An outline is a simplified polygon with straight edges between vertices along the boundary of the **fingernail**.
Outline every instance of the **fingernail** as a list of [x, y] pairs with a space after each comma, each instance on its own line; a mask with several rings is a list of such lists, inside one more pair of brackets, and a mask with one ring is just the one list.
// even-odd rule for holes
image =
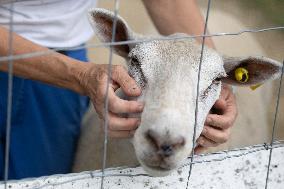
[[199, 139], [198, 143], [201, 145], [203, 145], [204, 144], [204, 140], [203, 139]]
[[144, 104], [143, 103], [139, 103], [138, 108], [138, 110], [142, 112], [144, 108]]
[[135, 85], [133, 87], [132, 85], [132, 90], [135, 91], [139, 88]]
[[208, 133], [207, 132], [207, 128], [204, 128], [202, 132], [204, 134]]
[[209, 116], [206, 120], [207, 125], [208, 124], [212, 123], [212, 118], [210, 117]]
[[135, 92], [134, 93], [137, 91], [137, 87], [135, 86], [133, 86], [129, 88], [129, 92], [131, 93]]
[[138, 120], [136, 123], [137, 128], [141, 123], [141, 120]]

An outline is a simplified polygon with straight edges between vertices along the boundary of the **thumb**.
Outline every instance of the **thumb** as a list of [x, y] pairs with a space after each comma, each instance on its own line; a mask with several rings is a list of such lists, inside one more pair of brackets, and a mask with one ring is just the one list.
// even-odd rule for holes
[[226, 101], [222, 99], [218, 99], [215, 103], [213, 107], [221, 111], [224, 111], [226, 109], [227, 105]]
[[210, 114], [216, 114], [220, 115], [224, 114], [224, 112], [226, 109], [227, 105], [226, 101], [222, 99], [218, 99], [213, 106], [210, 111]]
[[121, 66], [117, 66], [119, 67], [115, 67], [113, 71], [112, 78], [122, 89], [122, 90], [126, 95], [131, 96], [137, 96], [141, 95], [141, 90], [139, 86], [138, 86], [133, 78], [129, 76], [128, 72]]

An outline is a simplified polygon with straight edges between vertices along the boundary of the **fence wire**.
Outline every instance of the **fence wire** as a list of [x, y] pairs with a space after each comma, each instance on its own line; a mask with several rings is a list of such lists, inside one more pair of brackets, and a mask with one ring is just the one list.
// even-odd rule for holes
[[276, 27], [272, 27], [257, 29], [246, 29], [235, 32], [226, 32], [216, 33], [204, 35], [200, 35], [178, 36], [162, 36], [154, 37], [150, 39], [148, 38], [135, 40], [131, 40], [115, 42], [98, 43], [83, 45], [77, 47], [59, 48], [55, 48], [43, 51], [40, 51], [15, 55], [9, 56], [11, 55], [0, 57], [0, 65], [2, 63], [1, 62], [5, 62], [11, 60], [16, 60], [30, 58], [40, 56], [48, 55], [52, 53], [57, 51], [74, 50], [85, 49], [83, 48], [89, 49], [103, 47], [107, 47], [121, 45], [133, 44], [140, 43], [145, 43], [150, 42], [154, 40], [161, 41], [178, 40], [182, 40], [207, 37], [213, 37], [232, 36], [236, 36], [241, 35], [247, 33], [258, 33], [270, 31], [275, 31], [284, 30], [284, 26], [274, 26]]
[[0, 5], [2, 5], [10, 3], [24, 2], [31, 1], [36, 1], [34, 0], [1, 0], [0, 3]]
[[[7, 112], [6, 127], [6, 131], [5, 150], [4, 169], [4, 177], [5, 189], [7, 189], [7, 184], [9, 173], [9, 163], [10, 145], [11, 127], [12, 113], [12, 109], [13, 81], [13, 60], [9, 60], [8, 63], [8, 85], [7, 104]], [[8, 51], [9, 55], [12, 56], [13, 54], [13, 13], [14, 5], [15, 4], [11, 3], [10, 8], [10, 18], [9, 23], [10, 21], [9, 28], [9, 33], [8, 46], [9, 44]]]
[[[108, 98], [110, 83], [112, 74], [112, 70], [113, 52], [113, 47], [111, 47], [109, 53], [108, 73], [107, 84], [106, 86], [105, 99], [104, 109], [105, 108], [104, 114], [105, 118], [104, 127], [104, 144], [103, 153], [102, 172], [101, 185], [101, 189], [103, 189], [104, 180], [106, 164], [107, 152], [108, 134], [108, 127], [109, 119], [108, 121], [109, 115], [108, 107], [109, 103], [109, 98]], [[117, 23], [118, 15], [119, 4], [119, 0], [115, 0], [114, 17], [113, 19], [112, 32], [111, 42], [115, 42], [115, 36]]]
[[[276, 103], [274, 119], [273, 123], [273, 127], [271, 140], [270, 144], [272, 147], [275, 136], [276, 126], [277, 117], [279, 109], [280, 98], [282, 82], [284, 69], [284, 59], [283, 61], [282, 67], [281, 71], [282, 71], [281, 73], [279, 85], [277, 97], [277, 101]], [[271, 162], [272, 154], [272, 152], [273, 148], [270, 149], [270, 150], [268, 162], [267, 173], [266, 180], [265, 189], [267, 189], [267, 187], [269, 176], [270, 171], [269, 170]]]
[[[198, 70], [198, 77], [196, 91], [195, 108], [195, 112], [194, 129], [192, 141], [193, 146], [192, 144], [191, 158], [190, 162], [191, 162], [189, 169], [188, 177], [187, 180], [186, 189], [188, 188], [189, 184], [190, 177], [192, 172], [193, 164], [192, 164], [194, 157], [194, 149], [196, 146], [196, 131], [198, 120], [199, 101], [200, 80], [202, 65], [203, 59], [203, 55], [205, 43], [205, 37], [202, 37], [202, 43], [200, 56], [200, 60]], [[208, 0], [208, 2], [206, 16], [204, 27], [203, 35], [206, 35], [207, 31], [208, 22], [211, 5], [211, 0]]]
[[[7, 188], [9, 169], [9, 151], [10, 143], [11, 121], [12, 103], [13, 71], [13, 62], [17, 60], [47, 55], [56, 51], [69, 50], [77, 50], [85, 48], [90, 49], [100, 47], [110, 47], [108, 69], [108, 75], [106, 91], [105, 106], [105, 110], [104, 114], [106, 119], [105, 120], [104, 129], [105, 133], [104, 140], [104, 150], [103, 155], [102, 170], [100, 174], [90, 172], [90, 178], [101, 177], [101, 189], [103, 188], [104, 180], [105, 177], [120, 176], [125, 176], [129, 177], [138, 176], [150, 177], [146, 174], [105, 174], [107, 152], [108, 132], [107, 128], [108, 122], [108, 99], [109, 85], [111, 78], [111, 72], [113, 52], [113, 46], [120, 45], [142, 43], [146, 43], [155, 40], [184, 40], [194, 38], [202, 38], [202, 46], [198, 74], [197, 95], [199, 92], [200, 70], [201, 70], [204, 46], [204, 42], [207, 37], [237, 36], [247, 33], [255, 33], [280, 30], [284, 30], [284, 26], [279, 26], [257, 29], [246, 29], [235, 32], [206, 34], [209, 15], [209, 12], [211, 8], [211, 0], [208, 0], [207, 10], [204, 31], [202, 35], [183, 36], [181, 37], [177, 36], [157, 37], [149, 39], [142, 39], [127, 41], [115, 41], [115, 34], [117, 21], [117, 17], [119, 9], [119, 0], [115, 0], [114, 17], [112, 29], [112, 40], [108, 43], [98, 43], [83, 45], [78, 47], [64, 48], [57, 48], [44, 51], [27, 53], [15, 55], [13, 53], [13, 7], [15, 2], [32, 1], [34, 0], [2, 0], [0, 5], [10, 3], [10, 19], [9, 23], [0, 23], [0, 25], [7, 25], [9, 28], [9, 55], [0, 57], [0, 64], [7, 61], [9, 66], [8, 71], [9, 78], [8, 81], [8, 94], [7, 113], [6, 136], [5, 159], [4, 181], [5, 185], [5, 189]], [[265, 188], [267, 188], [267, 186], [269, 175], [269, 169], [271, 161], [273, 149], [284, 146], [284, 141], [282, 140], [274, 141], [275, 134], [276, 120], [279, 109], [279, 105], [281, 86], [283, 75], [284, 67], [283, 65], [282, 71], [276, 104], [276, 107], [273, 126], [272, 137], [270, 144], [263, 144], [255, 145], [250, 147], [242, 148], [209, 154], [224, 155], [223, 157], [209, 160], [194, 161], [194, 152], [193, 150], [190, 159], [190, 163], [184, 165], [181, 167], [189, 166], [189, 171], [186, 189], [188, 186], [193, 164], [214, 162], [215, 161], [222, 161], [229, 158], [239, 157], [260, 151], [265, 149], [270, 150], [268, 164]], [[195, 119], [195, 123], [193, 140], [193, 144], [195, 144], [195, 135], [198, 111], [198, 99], [196, 99]], [[246, 151], [243, 153], [232, 155], [227, 154], [234, 151]], [[79, 179], [73, 179], [59, 184], [63, 184], [67, 182], [72, 182]], [[201, 157], [207, 155], [195, 155]], [[41, 188], [46, 187], [47, 185], [40, 187]], [[53, 186], [53, 184], [48, 184]], [[84, 179], [86, 178], [79, 178]]]
[[[212, 155], [222, 155], [224, 156], [218, 158], [214, 158], [210, 160], [199, 160], [183, 164], [180, 168], [182, 169], [183, 168], [188, 167], [192, 164], [196, 164], [209, 163], [222, 161], [233, 158], [237, 158], [265, 150], [273, 149], [282, 148], [284, 147], [284, 140], [278, 140], [273, 142], [272, 146], [266, 143], [254, 145], [252, 146], [230, 150], [226, 150], [219, 152], [211, 153], [207, 154], [195, 155], [197, 157], [205, 157]], [[62, 185], [78, 181], [87, 180], [85, 179], [101, 178], [102, 176], [101, 172], [97, 171], [85, 171], [86, 175], [80, 176], [80, 177], [75, 173], [70, 175], [71, 179], [66, 180], [66, 181], [59, 182], [53, 183], [55, 182], [48, 182], [39, 187], [36, 187], [36, 189], [41, 189], [46, 188], [51, 186], [53, 187]], [[135, 167], [120, 167], [118, 168], [108, 168], [104, 176], [105, 177], [141, 177], [150, 178], [152, 177], [147, 174], [141, 173], [136, 174], [132, 173], [133, 174], [127, 174], [123, 173], [115, 174], [107, 173], [114, 170], [118, 170], [118, 171], [129, 168], [137, 168]], [[231, 152], [240, 152], [242, 151], [246, 151], [238, 154], [234, 154], [230, 155]], [[187, 158], [191, 160], [191, 157]], [[72, 177], [76, 177], [77, 178], [72, 178]]]

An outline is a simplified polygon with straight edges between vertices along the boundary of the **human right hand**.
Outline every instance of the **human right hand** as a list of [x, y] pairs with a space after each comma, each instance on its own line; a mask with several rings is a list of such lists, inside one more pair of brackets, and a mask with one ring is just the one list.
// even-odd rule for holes
[[237, 117], [238, 112], [237, 107], [235, 95], [234, 95], [230, 86], [223, 83], [221, 93], [219, 99], [215, 103], [213, 107], [219, 112], [214, 114], [210, 112], [207, 116], [203, 130], [200, 136], [197, 140], [198, 145], [195, 149], [195, 153], [199, 154], [206, 150], [210, 147], [215, 147], [228, 141], [230, 136], [233, 125]]
[[[109, 86], [108, 90], [109, 90], [107, 98], [108, 98], [108, 132], [109, 136], [113, 137], [124, 138], [133, 136], [134, 133], [140, 123], [140, 118], [124, 118], [119, 116], [120, 114], [125, 113], [142, 113], [144, 106], [144, 104], [140, 102], [124, 100], [118, 97], [114, 92], [120, 87], [124, 93], [128, 96], [132, 97], [136, 97], [140, 95], [141, 91], [134, 80], [129, 76], [127, 71], [125, 70], [123, 66], [113, 65], [111, 71], [111, 77]], [[85, 91], [92, 101], [95, 108], [99, 116], [102, 120], [106, 121], [105, 108], [106, 90], [107, 86], [108, 72], [108, 65], [104, 64], [95, 64], [89, 63], [87, 67], [84, 71], [79, 74], [79, 80], [81, 85]]]

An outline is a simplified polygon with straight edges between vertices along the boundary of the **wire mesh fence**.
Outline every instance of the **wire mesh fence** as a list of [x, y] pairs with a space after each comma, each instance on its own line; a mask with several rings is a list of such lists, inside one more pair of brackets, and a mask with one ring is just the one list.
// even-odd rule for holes
[[[109, 85], [111, 78], [111, 72], [113, 61], [113, 47], [119, 45], [133, 44], [150, 42], [154, 40], [162, 41], [167, 40], [185, 40], [195, 38], [202, 38], [202, 47], [200, 56], [200, 60], [198, 72], [198, 81], [196, 91], [198, 96], [199, 91], [200, 71], [203, 60], [204, 44], [206, 37], [233, 36], [238, 36], [247, 33], [252, 33], [267, 32], [277, 30], [284, 30], [284, 26], [278, 26], [266, 28], [250, 29], [244, 29], [239, 31], [227, 33], [219, 33], [207, 34], [207, 26], [210, 18], [211, 0], [208, 0], [204, 30], [203, 35], [187, 36], [183, 36], [157, 37], [149, 39], [143, 39], [127, 41], [115, 41], [115, 35], [118, 12], [119, 12], [119, 0], [115, 0], [114, 17], [111, 42], [103, 43], [90, 44], [77, 47], [65, 48], [60, 48], [50, 49], [46, 51], [33, 52], [29, 53], [14, 55], [13, 52], [13, 31], [14, 20], [13, 22], [14, 3], [22, 1], [17, 0], [13, 1], [4, 1], [0, 2], [0, 5], [10, 3], [10, 18], [9, 25], [1, 23], [9, 28], [9, 52], [7, 56], [0, 56], [0, 64], [7, 61], [9, 66], [8, 73], [9, 77], [8, 82], [8, 93], [6, 135], [4, 182], [6, 188], [8, 188], [9, 163], [11, 127], [12, 104], [13, 86], [13, 62], [20, 59], [31, 58], [39, 56], [48, 55], [53, 52], [65, 50], [75, 50], [87, 48], [88, 49], [102, 47], [110, 47], [108, 66], [108, 76], [106, 90], [105, 92], [107, 98], [109, 92]], [[188, 175], [186, 187], [188, 188], [193, 169], [193, 165], [203, 163], [222, 161], [226, 159], [244, 156], [264, 149], [269, 150], [269, 154], [266, 178], [265, 181], [265, 187], [267, 189], [270, 171], [271, 161], [273, 157], [273, 149], [283, 147], [284, 140], [275, 140], [275, 133], [276, 123], [279, 107], [281, 87], [284, 67], [282, 67], [282, 72], [279, 87], [278, 86], [277, 103], [275, 109], [273, 128], [271, 135], [271, 140], [269, 144], [266, 143], [233, 150], [214, 153], [210, 153], [213, 155], [215, 154], [222, 155], [218, 158], [209, 160], [195, 161], [194, 146], [195, 146], [196, 138], [195, 134], [198, 115], [198, 98], [196, 98], [195, 121], [195, 125], [193, 139], [192, 138], [193, 145], [191, 157], [189, 157], [190, 162], [181, 167], [188, 167]], [[107, 154], [108, 132], [107, 128], [108, 122], [108, 98], [105, 99], [105, 113], [106, 120], [104, 124], [104, 144], [102, 169], [101, 172], [94, 174], [90, 171], [90, 177], [97, 177], [101, 178], [100, 188], [104, 188], [104, 178], [107, 177], [117, 176], [130, 177], [141, 176], [148, 177], [148, 174], [109, 174], [106, 172]], [[235, 151], [239, 153], [232, 155], [228, 155], [228, 152], [233, 152]], [[76, 180], [69, 180], [65, 182], [72, 182]], [[207, 155], [196, 155], [200, 157]], [[46, 185], [39, 187], [43, 189]], [[83, 177], [78, 179], [84, 179]]]
[[[196, 155], [194, 162], [195, 167], [189, 185], [190, 188], [209, 188], [213, 186], [216, 188], [242, 188], [249, 187], [249, 185], [245, 185], [240, 177], [240, 175], [247, 178], [247, 183], [254, 182], [261, 182], [255, 186], [260, 188], [264, 188], [268, 157], [270, 147], [266, 144], [252, 146], [228, 151], [218, 152], [211, 154]], [[158, 188], [186, 188], [187, 183], [188, 171], [191, 163], [190, 158], [170, 177], [151, 177], [142, 170], [141, 167], [119, 167], [106, 169], [104, 184], [105, 188]], [[36, 188], [91, 188], [100, 188], [102, 175], [101, 170], [97, 170], [95, 171], [88, 171], [80, 173], [76, 173], [63, 175], [55, 175], [32, 179], [26, 179], [18, 181], [11, 181], [7, 184], [9, 188], [23, 188], [27, 189]], [[270, 169], [272, 176], [269, 187], [280, 188], [281, 184], [278, 183], [280, 179], [278, 174], [281, 173], [281, 168], [283, 165], [283, 158], [281, 158], [281, 151], [283, 151], [283, 141], [273, 143], [274, 155], [274, 160]], [[219, 163], [227, 163], [228, 167], [223, 167], [221, 170]], [[233, 166], [236, 164], [240, 164], [242, 166]], [[224, 178], [221, 181], [218, 177]], [[0, 188], [5, 188], [1, 184]], [[263, 158], [266, 157], [265, 159], [257, 159], [258, 158]], [[254, 167], [253, 169], [249, 169], [249, 167]], [[250, 179], [250, 174], [253, 174]], [[257, 161], [261, 160], [261, 163]], [[227, 178], [233, 178], [231, 180]], [[201, 170], [206, 169], [206, 171]]]

